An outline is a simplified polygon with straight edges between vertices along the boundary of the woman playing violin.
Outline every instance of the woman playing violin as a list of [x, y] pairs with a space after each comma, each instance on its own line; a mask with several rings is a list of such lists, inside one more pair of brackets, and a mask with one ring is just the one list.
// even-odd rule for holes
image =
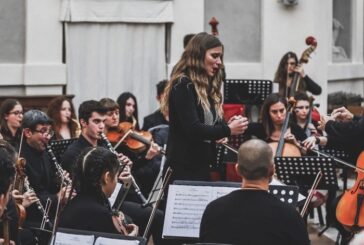
[[119, 214], [115, 214], [112, 210], [108, 199], [114, 191], [117, 182], [120, 165], [116, 155], [103, 147], [99, 147], [93, 148], [89, 147], [82, 152], [77, 161], [74, 179], [77, 190], [77, 196], [70, 200], [64, 209], [60, 217], [59, 225], [60, 227], [83, 230], [122, 234], [132, 236], [138, 235], [138, 227], [133, 224], [125, 224]]
[[134, 129], [138, 130], [140, 129], [138, 119], [138, 107], [136, 98], [132, 93], [128, 92], [123, 92], [125, 93], [120, 94], [118, 98], [117, 99], [117, 103], [119, 106], [120, 113], [119, 116], [120, 122], [131, 122], [134, 127]]

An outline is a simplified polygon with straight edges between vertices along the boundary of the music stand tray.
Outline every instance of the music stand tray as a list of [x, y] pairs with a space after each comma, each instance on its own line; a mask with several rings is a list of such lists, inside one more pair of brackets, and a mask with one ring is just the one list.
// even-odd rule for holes
[[310, 156], [303, 157], [276, 157], [275, 159], [276, 173], [279, 180], [288, 185], [296, 185], [307, 188], [310, 188], [318, 172], [321, 170], [323, 174], [323, 177], [321, 181], [318, 185], [318, 189], [327, 189], [338, 188], [338, 183], [336, 174], [336, 170], [333, 159], [324, 157]]
[[259, 104], [263, 103], [266, 98], [272, 93], [272, 81], [268, 80], [252, 79], [226, 79], [224, 82], [224, 90], [223, 88], [224, 96], [224, 104], [247, 104], [249, 105], [254, 104]]
[[50, 145], [54, 154], [55, 155], [58, 162], [62, 162], [62, 156], [63, 154], [66, 150], [70, 144], [71, 144], [79, 138], [74, 138], [70, 139], [54, 140], [50, 141]]

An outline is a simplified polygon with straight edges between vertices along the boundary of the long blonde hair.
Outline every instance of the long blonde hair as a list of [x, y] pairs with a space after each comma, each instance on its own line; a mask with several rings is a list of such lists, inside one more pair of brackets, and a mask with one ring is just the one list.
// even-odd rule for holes
[[222, 99], [221, 88], [223, 77], [223, 72], [221, 68], [223, 68], [223, 61], [218, 72], [210, 79], [204, 65], [206, 50], [217, 47], [223, 47], [223, 46], [219, 39], [207, 33], [203, 32], [196, 35], [191, 39], [183, 53], [181, 58], [174, 67], [169, 81], [165, 89], [165, 95], [162, 101], [162, 105], [161, 109], [164, 115], [168, 115], [169, 107], [169, 101], [170, 93], [175, 83], [184, 76], [186, 76], [193, 82], [197, 95], [199, 104], [201, 104], [204, 111], [210, 111], [210, 104], [208, 99], [209, 95], [213, 101], [215, 109], [219, 118], [222, 118], [223, 113], [222, 108]]

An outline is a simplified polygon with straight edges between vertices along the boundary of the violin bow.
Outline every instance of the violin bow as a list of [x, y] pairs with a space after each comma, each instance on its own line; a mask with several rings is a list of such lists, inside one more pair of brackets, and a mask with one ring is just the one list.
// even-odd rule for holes
[[320, 170], [317, 174], [312, 186], [310, 190], [309, 195], [308, 195], [304, 205], [301, 211], [300, 216], [303, 218], [312, 199], [315, 191], [323, 175], [322, 171]]

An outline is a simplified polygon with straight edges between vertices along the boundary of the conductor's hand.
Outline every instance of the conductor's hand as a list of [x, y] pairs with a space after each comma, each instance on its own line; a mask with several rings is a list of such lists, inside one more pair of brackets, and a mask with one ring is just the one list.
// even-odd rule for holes
[[341, 108], [334, 109], [331, 114], [331, 116], [334, 120], [346, 122], [347, 121], [351, 121], [353, 119], [354, 115], [348, 110], [344, 107], [339, 107]]
[[245, 117], [239, 116], [235, 116], [229, 119], [228, 125], [231, 131], [231, 135], [236, 135], [243, 134], [247, 128], [248, 126], [248, 119]]

